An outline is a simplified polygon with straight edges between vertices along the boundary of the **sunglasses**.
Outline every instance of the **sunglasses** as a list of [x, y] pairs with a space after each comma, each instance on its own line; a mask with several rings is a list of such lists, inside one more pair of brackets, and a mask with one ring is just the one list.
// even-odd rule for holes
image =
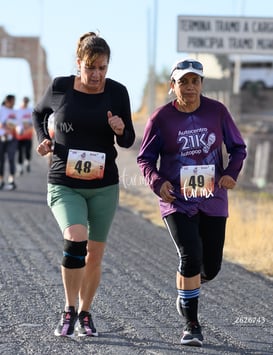
[[173, 70], [172, 73], [177, 69], [183, 70], [191, 68], [198, 70], [203, 71], [203, 66], [200, 62], [196, 61], [189, 61], [185, 60], [187, 61], [179, 62]]

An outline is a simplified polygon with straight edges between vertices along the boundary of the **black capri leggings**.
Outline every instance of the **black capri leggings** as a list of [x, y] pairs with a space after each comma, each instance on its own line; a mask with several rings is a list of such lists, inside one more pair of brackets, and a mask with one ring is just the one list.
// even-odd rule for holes
[[15, 162], [15, 158], [17, 149], [17, 139], [13, 139], [8, 141], [0, 142], [0, 176], [4, 176], [4, 172], [6, 153], [8, 158], [9, 164], [9, 169], [10, 175], [15, 175], [16, 166]]
[[208, 216], [201, 212], [191, 217], [179, 212], [176, 212], [164, 218], [165, 224], [176, 247], [179, 259], [178, 272], [183, 276], [188, 277], [192, 277], [201, 273], [202, 281], [207, 281], [212, 279], [217, 275], [221, 268], [224, 243], [225, 239], [226, 217], [220, 217]]

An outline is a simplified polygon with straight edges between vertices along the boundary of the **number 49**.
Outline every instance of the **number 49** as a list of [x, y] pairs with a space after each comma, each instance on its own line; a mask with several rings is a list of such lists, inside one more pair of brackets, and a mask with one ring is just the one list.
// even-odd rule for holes
[[204, 184], [205, 180], [203, 175], [197, 175], [199, 176], [193, 175], [190, 178], [189, 182], [189, 186], [190, 186], [194, 189], [196, 189], [196, 187], [204, 187]]

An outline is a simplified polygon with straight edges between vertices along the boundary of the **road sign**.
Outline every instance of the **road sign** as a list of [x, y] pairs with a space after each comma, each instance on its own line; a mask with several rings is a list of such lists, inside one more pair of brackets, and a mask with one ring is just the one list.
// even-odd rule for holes
[[178, 38], [177, 48], [178, 52], [189, 52], [194, 53], [196, 52], [226, 54], [266, 54], [273, 55], [273, 18], [227, 17], [199, 16], [178, 16]]

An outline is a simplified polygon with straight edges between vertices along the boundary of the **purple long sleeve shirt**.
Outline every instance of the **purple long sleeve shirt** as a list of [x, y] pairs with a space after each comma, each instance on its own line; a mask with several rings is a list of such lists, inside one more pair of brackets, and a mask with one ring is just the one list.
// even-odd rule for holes
[[[163, 183], [168, 180], [173, 184], [176, 199], [171, 203], [164, 202], [159, 198], [160, 209], [162, 217], [178, 211], [191, 216], [201, 211], [209, 216], [228, 216], [228, 198], [226, 189], [218, 187], [219, 179], [224, 175], [229, 175], [236, 181], [246, 155], [246, 146], [239, 131], [226, 107], [222, 103], [201, 95], [201, 104], [196, 111], [189, 113], [180, 112], [174, 107], [174, 102], [170, 102], [153, 113], [146, 125], [137, 162], [146, 180], [153, 191], [160, 197], [159, 191]], [[223, 144], [225, 145], [228, 158], [227, 166], [224, 166], [223, 151]]]

